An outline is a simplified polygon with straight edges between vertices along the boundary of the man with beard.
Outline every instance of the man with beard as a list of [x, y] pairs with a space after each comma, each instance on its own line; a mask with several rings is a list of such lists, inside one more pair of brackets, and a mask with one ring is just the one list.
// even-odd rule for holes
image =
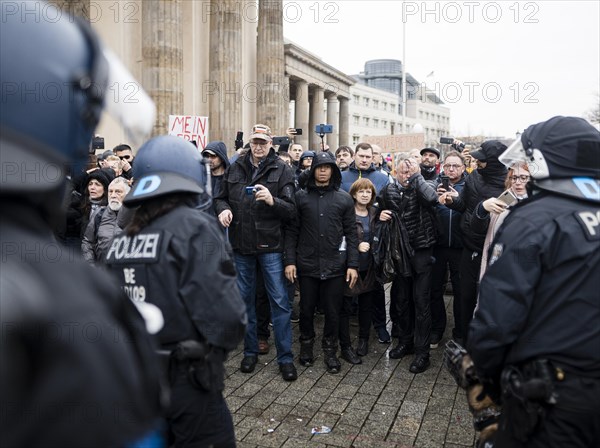
[[[463, 189], [459, 192], [453, 188], [439, 197], [439, 202], [451, 209], [461, 212], [461, 223], [463, 250], [461, 257], [460, 270], [461, 293], [459, 328], [455, 333], [455, 340], [460, 343], [466, 337], [468, 326], [473, 316], [476, 302], [483, 247], [487, 231], [487, 227], [475, 230], [472, 225], [473, 217], [479, 203], [492, 197], [498, 197], [505, 189], [505, 181], [508, 169], [497, 159], [508, 148], [499, 141], [491, 140], [483, 143], [480, 148], [469, 154], [477, 160], [478, 168], [467, 177]], [[462, 143], [455, 140], [455, 144]]]
[[422, 158], [420, 165], [421, 173], [424, 179], [427, 181], [435, 183], [437, 176], [437, 172], [436, 168], [439, 161], [440, 156], [440, 152], [438, 149], [431, 147], [426, 147], [421, 150], [420, 154]]
[[336, 163], [338, 167], [342, 172], [348, 169], [353, 160], [354, 152], [349, 146], [341, 146], [336, 150], [335, 155], [336, 159]]
[[123, 201], [125, 197], [130, 190], [127, 180], [122, 177], [117, 177], [108, 185], [108, 205], [97, 213], [87, 226], [82, 243], [82, 254], [85, 260], [91, 263], [99, 262], [103, 262], [107, 251], [115, 235], [121, 232], [130, 220], [132, 214], [130, 209], [123, 207]]

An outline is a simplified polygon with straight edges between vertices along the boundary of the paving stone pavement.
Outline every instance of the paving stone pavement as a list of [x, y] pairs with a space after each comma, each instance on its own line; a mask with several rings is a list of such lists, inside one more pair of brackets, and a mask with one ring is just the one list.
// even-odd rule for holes
[[[431, 350], [431, 365], [426, 372], [416, 375], [407, 371], [413, 356], [408, 356], [400, 361], [388, 358], [388, 352], [393, 345], [379, 344], [373, 331], [369, 344], [369, 354], [363, 358], [363, 364], [353, 366], [340, 359], [343, 368], [339, 374], [327, 374], [319, 342], [315, 344], [315, 364], [307, 368], [296, 362], [299, 351], [298, 324], [293, 324], [295, 364], [298, 370], [298, 380], [290, 383], [283, 381], [278, 370], [272, 337], [270, 354], [260, 356], [256, 370], [250, 374], [240, 373], [239, 367], [243, 354], [242, 346], [232, 353], [226, 364], [225, 397], [233, 417], [238, 448], [261, 447], [348, 447], [447, 448], [474, 447], [475, 435], [464, 392], [456, 386], [453, 379], [442, 365], [443, 344], [448, 340], [451, 324], [439, 348]], [[329, 434], [311, 434], [311, 428], [324, 424], [332, 429]], [[315, 318], [316, 341], [320, 341], [320, 331], [323, 326], [323, 316]], [[448, 323], [452, 322], [452, 296], [446, 296]], [[354, 347], [356, 343], [358, 326], [351, 326]], [[389, 299], [389, 284], [385, 292]]]

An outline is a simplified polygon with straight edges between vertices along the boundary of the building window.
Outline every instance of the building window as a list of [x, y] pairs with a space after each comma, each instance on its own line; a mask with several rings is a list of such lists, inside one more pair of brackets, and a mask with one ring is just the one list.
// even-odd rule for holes
[[353, 98], [354, 104], [358, 105], [360, 101], [360, 97], [357, 95], [353, 95]]
[[359, 117], [358, 115], [354, 115], [353, 118], [354, 121], [353, 122], [354, 125], [359, 125]]
[[419, 118], [422, 119], [423, 119], [423, 111], [420, 110], [419, 113]]
[[375, 128], [379, 128], [379, 120], [377, 119], [373, 119], [373, 127]]
[[396, 106], [395, 105], [394, 103], [390, 103], [390, 111], [394, 112], [392, 111], [394, 111]]
[[370, 99], [366, 97], [364, 99], [364, 105], [365, 107], [369, 107], [370, 103]]
[[387, 102], [383, 102], [382, 105], [383, 110], [386, 111], [387, 111], [387, 104], [388, 106]]
[[379, 109], [379, 101], [377, 100], [373, 100], [373, 108], [375, 109]]
[[363, 125], [367, 127], [370, 125], [370, 119], [367, 117], [363, 117]]
[[383, 120], [382, 123], [382, 127], [385, 129], [387, 129], [388, 122], [385, 120]]
[[353, 135], [353, 145], [358, 145], [360, 141], [360, 136], [356, 135]]

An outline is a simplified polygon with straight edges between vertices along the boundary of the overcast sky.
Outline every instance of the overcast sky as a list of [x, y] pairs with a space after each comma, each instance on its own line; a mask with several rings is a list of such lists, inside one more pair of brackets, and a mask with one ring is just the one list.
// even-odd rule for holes
[[383, 1], [302, 1], [284, 1], [284, 36], [348, 75], [356, 74], [364, 70], [365, 60], [385, 58], [402, 60], [403, 16], [406, 26], [406, 71], [435, 90], [451, 111], [451, 130], [455, 136], [476, 135], [514, 137], [516, 131], [556, 115], [584, 116], [598, 101], [600, 86], [600, 1], [513, 1], [417, 2], [393, 0]]

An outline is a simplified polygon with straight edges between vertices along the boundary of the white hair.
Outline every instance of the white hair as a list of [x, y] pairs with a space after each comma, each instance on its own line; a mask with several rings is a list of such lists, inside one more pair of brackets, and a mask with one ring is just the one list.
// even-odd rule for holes
[[132, 188], [130, 187], [128, 182], [125, 178], [121, 177], [116, 177], [109, 185], [109, 189], [111, 185], [122, 184], [123, 184], [123, 187], [126, 195], [130, 190]]

